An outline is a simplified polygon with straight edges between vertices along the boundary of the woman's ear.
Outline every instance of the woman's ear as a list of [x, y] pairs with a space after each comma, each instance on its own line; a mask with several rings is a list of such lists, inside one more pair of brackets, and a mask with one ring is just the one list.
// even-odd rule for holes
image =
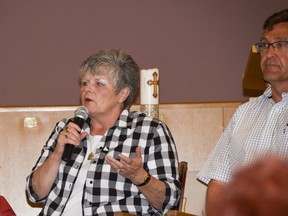
[[130, 93], [130, 88], [128, 87], [126, 87], [120, 91], [119, 95], [119, 99], [120, 103], [122, 103], [126, 100]]

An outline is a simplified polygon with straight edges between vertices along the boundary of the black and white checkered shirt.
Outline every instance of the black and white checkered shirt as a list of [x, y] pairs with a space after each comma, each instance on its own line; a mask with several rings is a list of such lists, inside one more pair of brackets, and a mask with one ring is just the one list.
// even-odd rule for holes
[[[171, 134], [167, 126], [162, 122], [147, 116], [143, 113], [132, 111], [125, 109], [113, 126], [104, 135], [101, 140], [94, 159], [92, 160], [87, 173], [86, 181], [83, 191], [82, 205], [83, 209], [83, 215], [113, 215], [113, 212], [127, 212], [140, 215], [162, 215], [170, 209], [174, 209], [178, 201], [180, 193], [180, 184], [178, 180], [178, 158], [176, 148]], [[87, 151], [87, 138], [83, 139], [79, 147], [75, 148], [71, 160], [67, 163], [63, 161], [60, 166], [57, 178], [48, 196], [40, 200], [33, 190], [32, 185], [32, 179], [33, 171], [42, 164], [53, 151], [55, 146], [57, 137], [66, 124], [68, 123], [69, 119], [65, 119], [57, 123], [57, 124], [42, 151], [41, 155], [31, 173], [27, 178], [27, 183], [26, 190], [28, 198], [33, 202], [38, 203], [45, 203], [44, 207], [39, 215], [60, 215], [69, 199], [78, 173], [80, 169]], [[135, 150], [137, 146], [141, 147], [143, 166], [152, 176], [164, 182], [166, 187], [166, 194], [161, 213], [152, 207], [144, 196], [130, 180], [125, 178], [113, 170], [109, 164], [105, 161], [105, 156], [109, 155], [117, 159], [119, 153], [129, 157], [135, 157]], [[83, 125], [83, 130], [90, 134], [90, 128], [88, 122]]]

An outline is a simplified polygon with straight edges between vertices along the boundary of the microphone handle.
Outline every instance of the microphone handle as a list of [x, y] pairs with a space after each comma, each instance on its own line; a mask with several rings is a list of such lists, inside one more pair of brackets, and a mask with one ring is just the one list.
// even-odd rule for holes
[[[65, 146], [65, 148], [62, 156], [62, 160], [66, 162], [68, 162], [71, 158], [73, 152], [75, 148], [75, 145], [67, 143]], [[81, 128], [83, 127], [85, 120], [82, 118], [77, 116], [75, 117], [73, 122], [76, 124]]]

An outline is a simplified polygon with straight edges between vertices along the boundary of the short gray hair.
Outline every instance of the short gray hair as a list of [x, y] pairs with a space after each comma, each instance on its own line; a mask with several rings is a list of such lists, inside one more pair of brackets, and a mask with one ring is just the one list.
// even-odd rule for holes
[[[140, 76], [140, 69], [132, 57], [121, 50], [107, 49], [109, 50], [103, 50], [97, 53], [90, 56], [81, 64], [80, 69], [80, 81], [86, 72], [93, 73], [93, 75], [106, 73], [103, 71], [108, 71], [108, 73], [111, 77], [113, 81], [115, 88], [115, 92], [118, 93], [123, 89], [127, 87], [130, 89], [130, 93], [126, 100], [123, 102], [124, 108], [132, 103], [139, 90]], [[102, 70], [105, 68], [107, 70]]]

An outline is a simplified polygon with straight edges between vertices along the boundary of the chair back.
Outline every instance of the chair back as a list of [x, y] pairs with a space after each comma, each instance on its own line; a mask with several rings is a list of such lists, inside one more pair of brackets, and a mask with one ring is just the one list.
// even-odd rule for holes
[[[179, 179], [179, 180], [181, 184], [181, 194], [177, 210], [170, 210], [164, 215], [167, 216], [197, 216], [189, 213], [185, 213], [185, 202], [184, 191], [185, 187], [186, 179], [188, 168], [188, 164], [186, 161], [182, 161], [178, 163]], [[137, 216], [135, 215], [123, 212], [116, 212], [115, 211], [114, 216]]]
[[185, 189], [186, 179], [188, 168], [188, 163], [186, 161], [182, 161], [178, 163], [179, 176], [179, 180], [181, 184], [181, 194], [178, 206], [178, 210], [184, 212], [185, 210], [185, 199], [184, 195]]

